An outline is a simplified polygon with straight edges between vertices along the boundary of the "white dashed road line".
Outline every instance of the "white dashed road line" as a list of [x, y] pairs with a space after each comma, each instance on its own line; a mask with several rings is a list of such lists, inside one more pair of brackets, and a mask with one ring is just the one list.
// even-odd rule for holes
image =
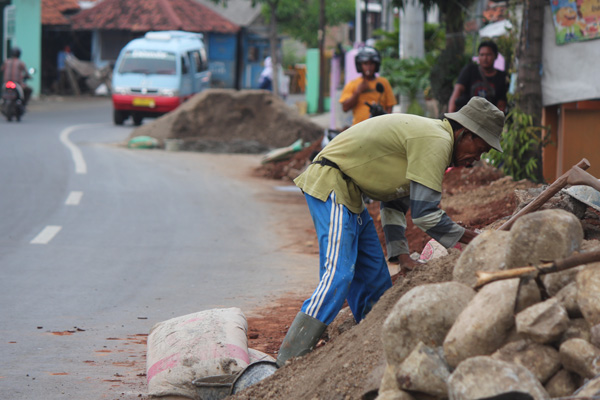
[[79, 205], [80, 202], [83, 195], [83, 192], [79, 191], [72, 191], [69, 195], [65, 202], [65, 205]]
[[[80, 149], [69, 140], [69, 135], [76, 130], [92, 127], [99, 124], [83, 124], [69, 127], [63, 130], [60, 134], [60, 141], [70, 150], [75, 167], [75, 174], [87, 174], [87, 165]], [[31, 244], [48, 244], [59, 232], [62, 228], [62, 226], [54, 225], [49, 225], [44, 228], [35, 238], [30, 241]], [[84, 193], [80, 191], [71, 191], [65, 202], [65, 205], [79, 205], [79, 204]]]
[[44, 228], [30, 243], [33, 244], [46, 244], [50, 242], [54, 237], [62, 228], [61, 226], [49, 225]]
[[87, 174], [87, 166], [83, 157], [81, 150], [69, 140], [69, 135], [75, 130], [93, 126], [97, 124], [84, 124], [82, 125], [77, 125], [69, 127], [64, 130], [60, 133], [60, 141], [70, 150], [73, 160], [75, 164], [75, 172], [78, 174]]

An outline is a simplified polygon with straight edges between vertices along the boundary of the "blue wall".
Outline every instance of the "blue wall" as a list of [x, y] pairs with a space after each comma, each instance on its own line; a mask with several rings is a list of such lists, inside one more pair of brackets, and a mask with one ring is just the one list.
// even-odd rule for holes
[[237, 45], [237, 38], [235, 34], [226, 34], [210, 33], [208, 37], [208, 51], [209, 69], [212, 75], [211, 80], [211, 86], [218, 88], [234, 88], [236, 71], [235, 65]]
[[259, 85], [259, 77], [264, 67], [264, 59], [270, 55], [270, 48], [268, 39], [248, 32], [247, 31], [242, 33], [242, 41], [240, 73], [240, 88], [245, 89], [256, 89]]

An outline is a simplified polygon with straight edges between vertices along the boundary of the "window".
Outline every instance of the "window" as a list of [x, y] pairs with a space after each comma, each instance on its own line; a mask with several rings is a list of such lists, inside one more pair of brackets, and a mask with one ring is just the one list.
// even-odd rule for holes
[[190, 53], [188, 53], [193, 61], [195, 72], [198, 73], [203, 71], [207, 69], [207, 66], [205, 61], [205, 57], [202, 57], [202, 55], [200, 51], [194, 51]]
[[174, 53], [161, 51], [139, 50], [130, 50], [125, 53], [119, 67], [119, 73], [133, 73], [152, 74], [175, 75], [176, 69], [176, 57]]
[[189, 70], [189, 67], [188, 62], [186, 58], [182, 56], [181, 58], [181, 62], [182, 74], [187, 74]]

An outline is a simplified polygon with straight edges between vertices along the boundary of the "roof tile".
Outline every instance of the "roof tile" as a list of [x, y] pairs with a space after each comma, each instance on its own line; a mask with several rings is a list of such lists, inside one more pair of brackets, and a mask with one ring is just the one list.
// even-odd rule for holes
[[78, 11], [80, 8], [77, 0], [42, 0], [42, 25], [68, 25], [71, 23], [63, 13], [67, 12]]
[[206, 32], [233, 33], [239, 30], [238, 26], [220, 15], [194, 0], [103, 0], [93, 7], [82, 11], [71, 18], [73, 30], [91, 30], [95, 29], [116, 30], [129, 30], [137, 32], [168, 30], [182, 30], [194, 32]]

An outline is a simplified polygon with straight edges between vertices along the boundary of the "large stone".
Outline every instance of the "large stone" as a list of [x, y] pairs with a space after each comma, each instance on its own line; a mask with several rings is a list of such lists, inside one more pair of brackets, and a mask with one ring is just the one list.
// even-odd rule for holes
[[577, 286], [575, 280], [559, 290], [554, 297], [565, 307], [570, 318], [578, 318], [582, 317], [581, 311], [577, 302]]
[[517, 332], [539, 343], [550, 343], [560, 338], [563, 333], [567, 330], [569, 323], [568, 315], [564, 307], [554, 297], [544, 302], [536, 304], [518, 313], [515, 318]]
[[578, 293], [577, 294], [577, 302], [585, 319], [586, 319], [591, 326], [593, 326], [600, 323], [600, 263], [594, 263], [589, 265], [588, 265], [577, 274], [576, 281]]
[[575, 282], [576, 276], [578, 272], [585, 267], [581, 266], [579, 267], [573, 268], [558, 272], [554, 273], [546, 274], [542, 276], [542, 281], [547, 292], [551, 296], [555, 296], [565, 287]]
[[590, 343], [599, 348], [600, 348], [600, 324], [598, 324], [591, 327], [590, 332]]
[[506, 250], [510, 233], [507, 231], [491, 230], [487, 230], [478, 235], [462, 252], [455, 265], [453, 272], [453, 280], [464, 284], [473, 288], [477, 282], [476, 271], [497, 271], [505, 269], [505, 258]]
[[494, 359], [508, 362], [520, 365], [526, 368], [533, 373], [540, 382], [544, 383], [550, 379], [561, 367], [558, 351], [552, 347], [525, 340], [511, 343], [504, 346], [491, 356]]
[[538, 286], [535, 281], [531, 280], [523, 280], [520, 284], [519, 288], [517, 292], [517, 299], [514, 312], [517, 313], [541, 301], [541, 295], [540, 290]]
[[396, 368], [388, 363], [387, 362], [383, 374], [379, 388], [380, 393], [387, 391], [393, 391], [400, 390], [396, 380]]
[[491, 354], [504, 344], [508, 333], [514, 325], [514, 310], [519, 283], [519, 279], [511, 279], [491, 283], [482, 288], [468, 305], [460, 314], [445, 339], [443, 346], [446, 359], [450, 366], [455, 367], [462, 361], [473, 356]]
[[468, 359], [460, 363], [448, 380], [449, 393], [449, 400], [469, 400], [483, 398], [515, 391], [528, 393], [536, 400], [543, 400], [549, 397], [543, 386], [529, 370], [519, 365], [510, 363], [485, 356], [476, 356]]
[[570, 319], [570, 321], [567, 330], [563, 334], [560, 340], [560, 344], [570, 339], [577, 338], [582, 339], [591, 343], [591, 332], [590, 327], [587, 321], [583, 318]]
[[585, 340], [575, 338], [562, 343], [559, 350], [560, 359], [564, 368], [568, 370], [576, 373], [585, 378], [591, 379], [600, 373], [600, 350]]
[[450, 375], [450, 369], [443, 357], [441, 348], [435, 349], [426, 346], [420, 342], [398, 368], [396, 377], [399, 387], [404, 390], [421, 392], [438, 397], [445, 397], [447, 394], [447, 381]]
[[593, 398], [597, 398], [594, 396], [600, 396], [600, 377], [596, 377], [586, 382], [584, 386], [579, 389], [576, 393], [577, 397], [582, 398], [586, 397]]
[[387, 362], [395, 366], [399, 365], [420, 341], [431, 347], [437, 347], [442, 344], [446, 335], [457, 317], [475, 295], [475, 291], [467, 286], [456, 282], [445, 282], [443, 283], [417, 286], [409, 291], [400, 298], [391, 311], [383, 325], [382, 332], [382, 340]]
[[518, 219], [511, 228], [506, 257], [506, 265], [507, 269], [531, 265], [535, 265], [543, 261], [550, 261], [566, 257], [579, 250], [583, 240], [583, 230], [580, 220], [573, 214], [563, 210], [554, 209], [539, 211], [525, 215]]
[[550, 396], [554, 398], [570, 396], [577, 388], [575, 383], [570, 372], [564, 369], [561, 369], [545, 384], [545, 388]]

